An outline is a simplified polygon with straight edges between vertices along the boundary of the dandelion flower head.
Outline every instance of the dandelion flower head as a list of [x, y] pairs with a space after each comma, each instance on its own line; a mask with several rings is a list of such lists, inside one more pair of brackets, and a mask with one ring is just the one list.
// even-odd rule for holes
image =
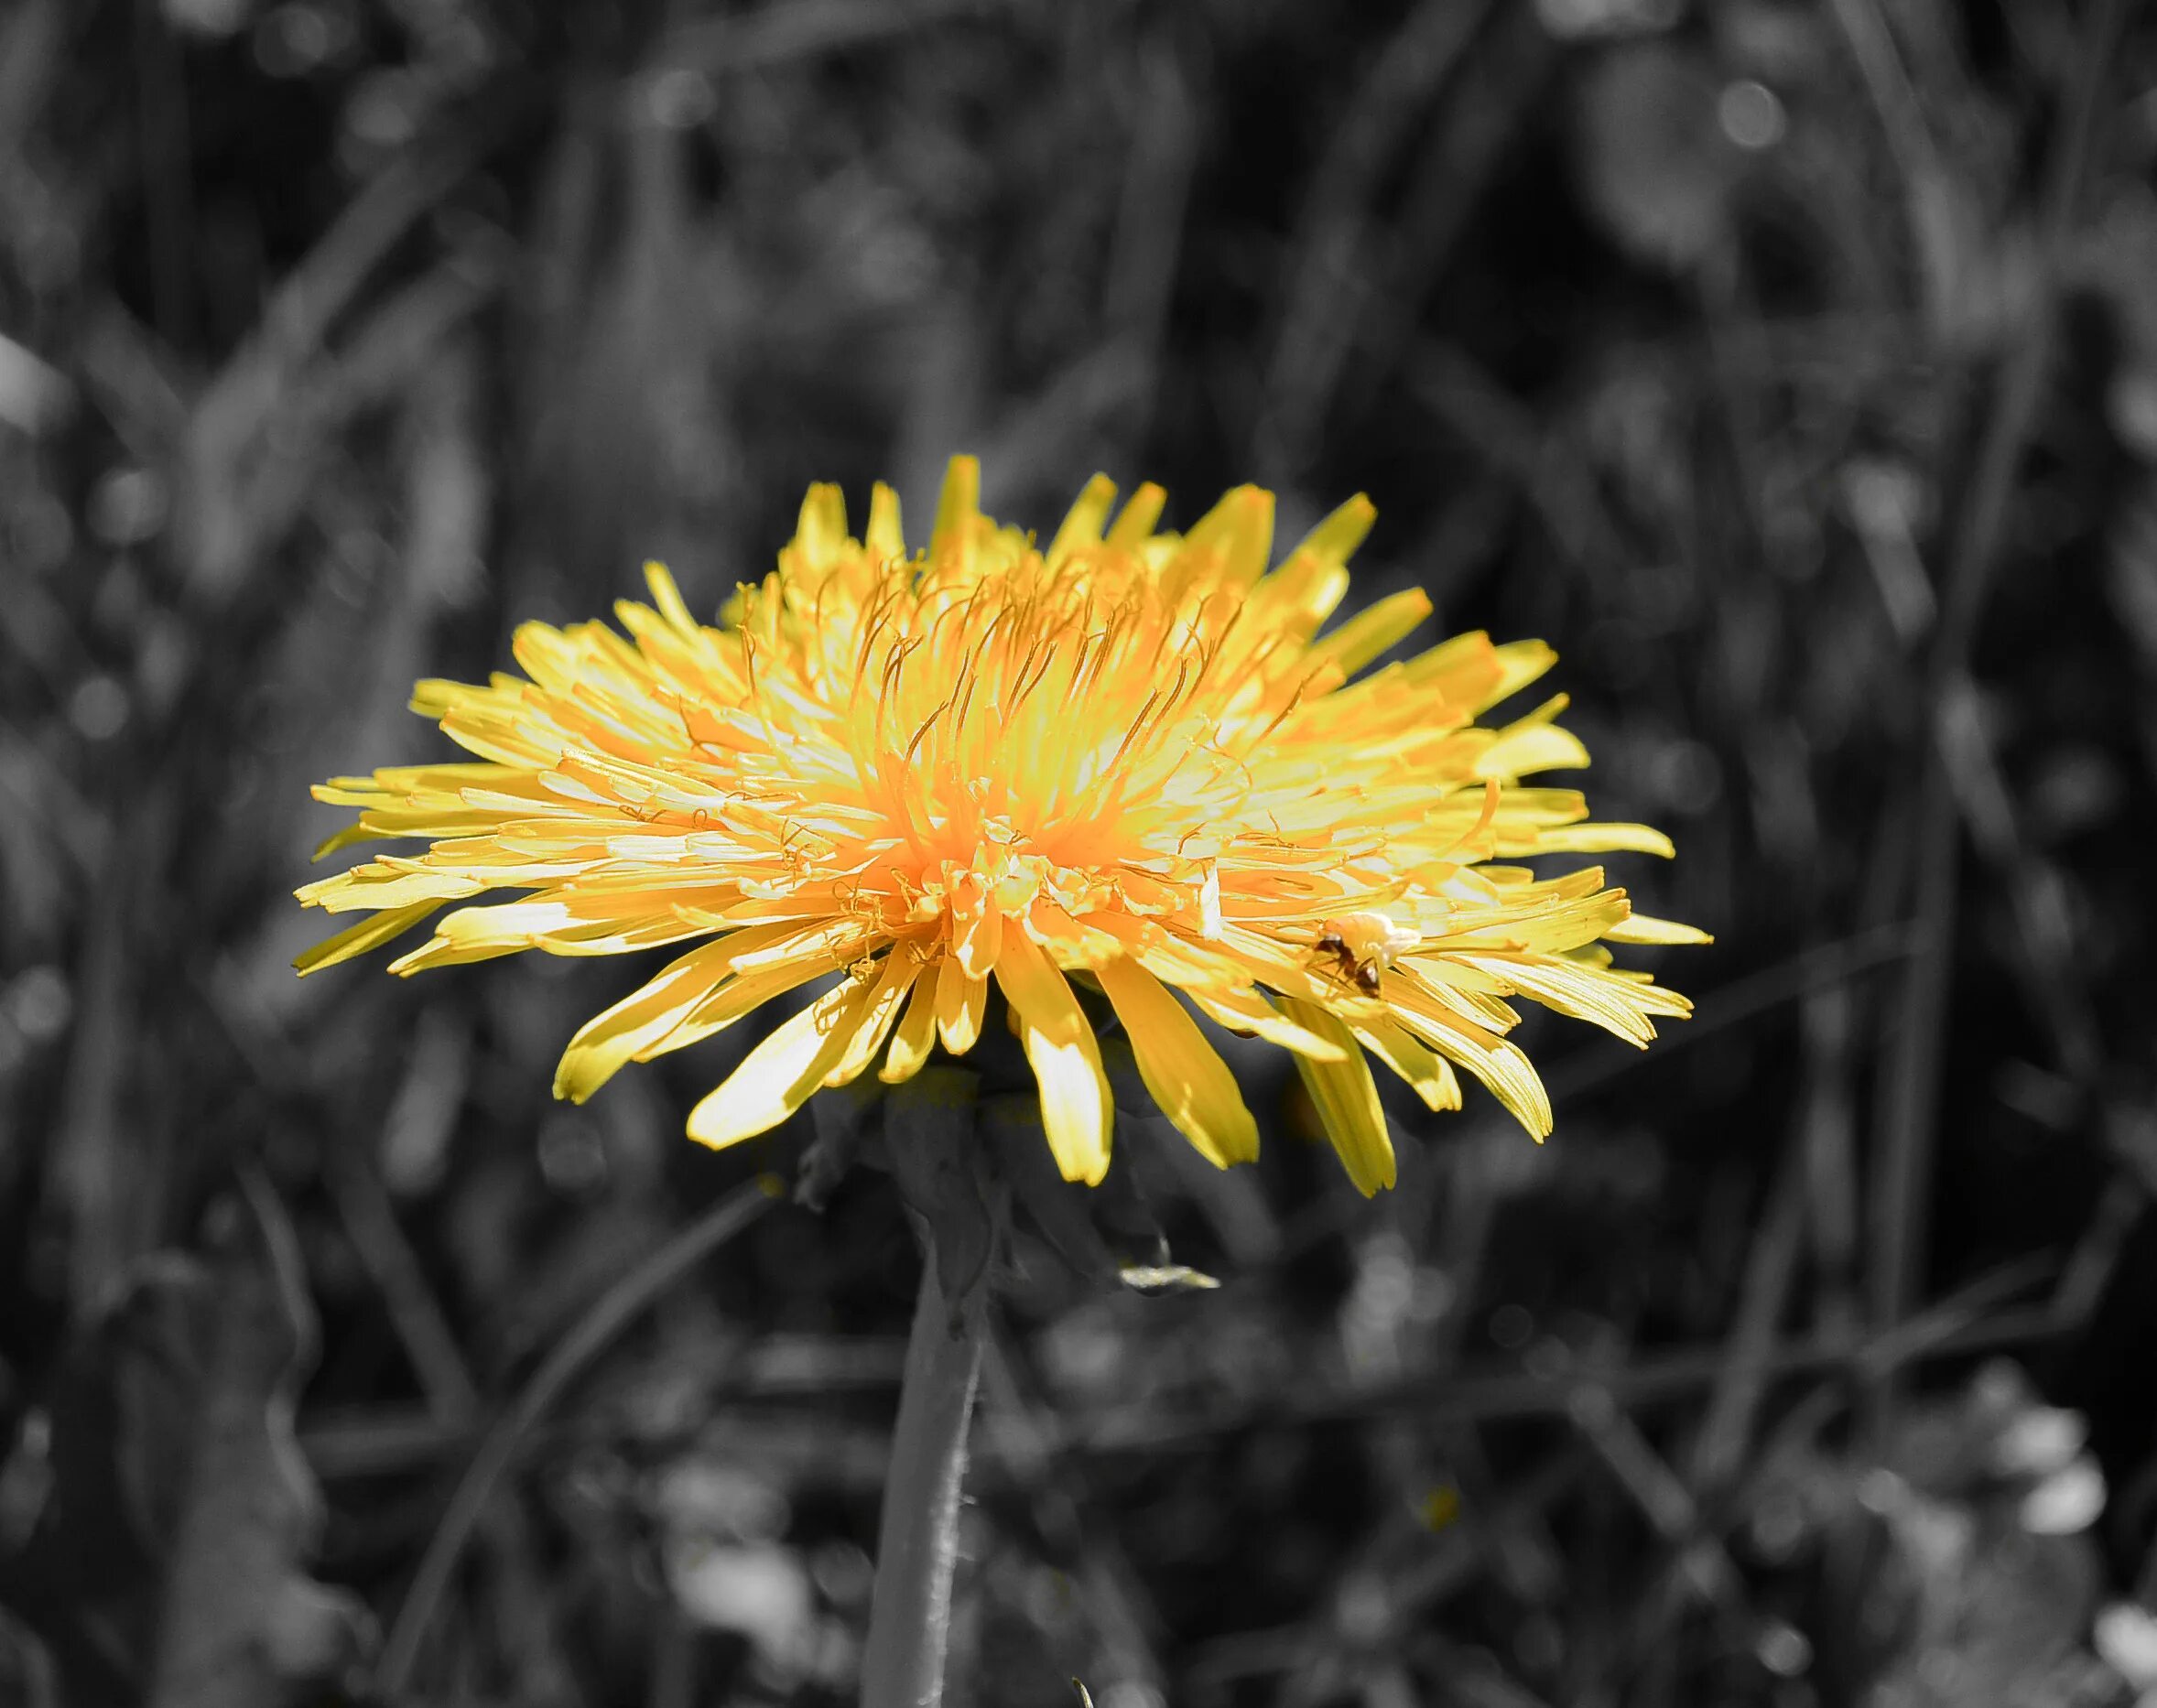
[[1607, 945], [1702, 942], [1696, 931], [1638, 915], [1597, 867], [1545, 876], [1521, 859], [1611, 850], [1669, 854], [1668, 840], [1645, 826], [1590, 822], [1582, 795], [1523, 779], [1588, 763], [1554, 699], [1491, 726], [1475, 720], [1550, 669], [1548, 647], [1472, 633], [1371, 670], [1432, 609], [1420, 590], [1393, 593], [1322, 635], [1374, 510], [1359, 496], [1271, 568], [1273, 495], [1236, 488], [1184, 535], [1158, 530], [1165, 493], [1143, 485], [1117, 513], [1113, 485], [1097, 476], [1047, 543], [981, 514], [975, 462], [951, 463], [926, 550], [908, 552], [894, 493], [878, 485], [858, 539], [835, 486], [812, 486], [775, 571], [740, 592], [719, 627], [696, 621], [663, 568], [647, 567], [653, 604], [617, 603], [620, 626], [523, 624], [513, 643], [521, 676], [418, 684], [413, 703], [473, 758], [334, 780], [315, 794], [361, 814], [322, 853], [375, 838], [426, 840], [425, 852], [383, 855], [298, 892], [305, 903], [367, 916], [301, 957], [306, 973], [381, 946], [437, 913], [430, 936], [391, 965], [402, 974], [533, 948], [572, 957], [695, 945], [569, 1040], [554, 1089], [580, 1102], [624, 1065], [700, 1042], [813, 980], [831, 986], [782, 1022], [688, 1117], [691, 1136], [720, 1147], [775, 1128], [818, 1089], [872, 1073], [893, 1084], [978, 1042], [994, 984], [1038, 1083], [1045, 1136], [1066, 1177], [1098, 1184], [1108, 1168], [1113, 1108], [1093, 1015], [1114, 1014], [1161, 1113], [1217, 1165], [1255, 1157], [1258, 1125], [1193, 1012], [1287, 1050], [1350, 1177], [1366, 1194], [1393, 1183], [1396, 1162], [1369, 1061], [1374, 1057], [1436, 1110], [1459, 1108], [1463, 1069], [1540, 1139], [1552, 1125], [1546, 1091], [1509, 1033], [1524, 998], [1643, 1045], [1685, 1000], [1613, 963]]

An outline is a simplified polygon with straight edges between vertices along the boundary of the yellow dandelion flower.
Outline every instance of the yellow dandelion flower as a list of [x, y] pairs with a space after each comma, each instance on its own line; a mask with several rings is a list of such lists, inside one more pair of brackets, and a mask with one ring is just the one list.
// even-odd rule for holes
[[1491, 728], [1474, 720], [1551, 667], [1548, 647], [1468, 634], [1374, 672], [1365, 668], [1430, 612], [1421, 591], [1398, 592], [1321, 636], [1374, 510], [1355, 498], [1270, 569], [1272, 494], [1239, 487], [1183, 535], [1156, 530], [1165, 493], [1143, 485], [1111, 523], [1114, 487], [1096, 477], [1046, 547], [979, 513], [977, 463], [952, 461], [926, 552], [908, 554], [894, 493], [879, 484], [857, 540], [836, 487], [812, 487], [775, 570], [733, 600], [720, 628], [696, 622], [663, 568], [646, 568], [654, 604], [618, 603], [620, 626], [524, 624], [513, 644], [522, 672], [477, 686], [424, 680], [412, 701], [474, 759], [337, 779], [314, 793], [361, 813], [321, 853], [374, 838], [427, 839], [423, 854], [383, 856], [298, 892], [307, 904], [369, 915], [300, 959], [308, 973], [386, 943], [445, 906], [508, 890], [521, 898], [449, 911], [391, 969], [401, 974], [528, 949], [590, 956], [695, 943], [645, 986], [582, 1026], [560, 1059], [556, 1093], [581, 1102], [622, 1067], [706, 1039], [791, 989], [847, 973], [766, 1036], [688, 1118], [689, 1134], [716, 1148], [771, 1130], [823, 1086], [913, 1076], [938, 1044], [960, 1056], [978, 1041], [994, 983], [1038, 1082], [1046, 1137], [1066, 1178], [1098, 1184], [1110, 1162], [1111, 1095], [1083, 990], [1122, 1022], [1143, 1080], [1166, 1118], [1219, 1166], [1255, 1156], [1257, 1123], [1190, 1011], [1288, 1050], [1352, 1179], [1366, 1194], [1394, 1182], [1394, 1157], [1367, 1058], [1375, 1055], [1435, 1109], [1458, 1108], [1463, 1068], [1540, 1138], [1552, 1124], [1545, 1090], [1508, 1033], [1522, 997], [1645, 1044], [1656, 1017], [1686, 1014], [1685, 1000], [1612, 964], [1605, 945], [1703, 942], [1699, 932], [1638, 915], [1596, 868], [1547, 877], [1509, 860], [1599, 850], [1671, 851], [1652, 828], [1589, 822], [1580, 795], [1521, 780], [1588, 762], [1554, 699]]

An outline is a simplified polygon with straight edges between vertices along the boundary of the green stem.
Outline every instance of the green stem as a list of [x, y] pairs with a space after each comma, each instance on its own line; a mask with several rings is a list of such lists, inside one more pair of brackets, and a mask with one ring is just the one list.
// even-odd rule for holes
[[862, 1708], [937, 1708], [941, 1703], [958, 1544], [959, 1498], [984, 1340], [985, 1289], [973, 1288], [955, 1320], [942, 1295], [933, 1243], [925, 1249], [922, 1279], [908, 1345], [893, 1450], [884, 1488], [869, 1631], [862, 1663]]

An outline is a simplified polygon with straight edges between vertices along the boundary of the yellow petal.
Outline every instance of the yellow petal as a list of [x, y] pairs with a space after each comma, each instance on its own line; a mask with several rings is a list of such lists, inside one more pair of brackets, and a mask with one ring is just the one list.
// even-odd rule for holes
[[1149, 537], [1161, 514], [1166, 501], [1165, 490], [1154, 482], [1145, 482], [1134, 491], [1106, 536], [1107, 545], [1122, 549], [1134, 548]]
[[580, 1104], [642, 1051], [675, 1032], [733, 972], [742, 956], [788, 934], [789, 926], [754, 927], [707, 944], [671, 963], [641, 988], [585, 1023], [573, 1036], [557, 1066], [553, 1094]]
[[345, 873], [302, 887], [294, 894], [305, 903], [320, 906], [331, 913], [366, 910], [406, 909], [422, 902], [433, 905], [478, 894], [488, 887], [484, 882], [455, 873], [417, 868], [386, 859], [358, 867]]
[[607, 955], [631, 948], [661, 946], [710, 935], [711, 924], [678, 916], [671, 908], [630, 918], [592, 912], [559, 898], [460, 909], [437, 922], [434, 938], [393, 962], [388, 970], [404, 975], [440, 966], [467, 964], [531, 948], [565, 957]]
[[842, 489], [833, 483], [814, 483], [808, 488], [799, 513], [793, 547], [800, 553], [805, 568], [821, 571], [829, 568], [847, 545], [845, 509]]
[[1164, 982], [1184, 989], [1248, 987], [1250, 978], [1241, 964], [1220, 953], [1172, 934], [1151, 920], [1111, 912], [1089, 913], [1079, 923], [1111, 936], [1144, 968]]
[[419, 923], [440, 904], [433, 901], [422, 901], [407, 906], [383, 911], [339, 932], [304, 952], [293, 963], [302, 977], [355, 957], [391, 940]]
[[1656, 1036], [1651, 1014], [1680, 1019], [1691, 1013], [1690, 1004], [1682, 997], [1664, 988], [1628, 980], [1603, 970], [1559, 957], [1471, 957], [1469, 963], [1506, 981], [1514, 990], [1558, 1012], [1592, 1023], [1642, 1049]]
[[1351, 676], [1405, 636], [1428, 617], [1433, 608], [1426, 592], [1413, 587], [1380, 600], [1342, 624], [1311, 648], [1313, 662], [1322, 658], [1333, 661], [1346, 676]]
[[1590, 762], [1587, 749], [1574, 734], [1552, 723], [1517, 725], [1501, 732], [1477, 759], [1473, 773], [1478, 777], [1507, 781], [1527, 774], [1552, 770], [1586, 768]]
[[1556, 663], [1556, 653], [1542, 641], [1529, 640], [1501, 644], [1492, 648], [1492, 656], [1501, 673], [1498, 680], [1478, 709], [1500, 702], [1541, 677]]
[[1675, 857], [1675, 848], [1667, 836], [1647, 826], [1620, 823], [1591, 823], [1550, 827], [1539, 833], [1534, 852], [1596, 853], [1609, 851], [1627, 851], [1643, 853], [1667, 859]]
[[744, 945], [735, 967], [744, 974], [794, 963], [821, 953], [850, 957], [862, 953], [871, 934], [859, 919], [849, 917], [816, 920], [805, 926], [764, 931], [755, 943]]
[[1249, 986], [1230, 989], [1182, 986], [1185, 994], [1203, 1013], [1229, 1030], [1255, 1035], [1316, 1061], [1337, 1062], [1346, 1059], [1347, 1050], [1284, 1017], [1256, 989]]
[[1307, 553], [1328, 562], [1345, 563], [1365, 538], [1377, 517], [1376, 508], [1365, 494], [1357, 494], [1324, 518], [1289, 555], [1291, 558]]
[[885, 483], [878, 481], [873, 489], [870, 513], [863, 538], [864, 548], [875, 558], [885, 561], [906, 557], [897, 494]]
[[675, 1029], [639, 1048], [633, 1059], [642, 1062], [690, 1046], [728, 1029], [771, 1000], [838, 969], [843, 964], [840, 957], [825, 955], [788, 967], [739, 976], [719, 986]]
[[1078, 920], [1050, 901], [1036, 901], [1027, 913], [1025, 926], [1058, 965], [1075, 976], [1127, 952], [1120, 939], [1112, 934], [1100, 929], [1091, 920]]
[[1516, 1046], [1433, 1005], [1406, 1003], [1395, 999], [1389, 983], [1387, 998], [1401, 1025], [1433, 1049], [1479, 1078], [1538, 1142], [1552, 1131], [1553, 1119], [1547, 1093], [1528, 1058]]
[[924, 968], [916, 979], [905, 1015], [894, 1031], [884, 1065], [879, 1070], [879, 1078], [889, 1084], [902, 1083], [916, 1074], [931, 1054], [936, 1033], [936, 1000], [940, 982], [937, 967]]
[[854, 1030], [870, 997], [870, 988], [849, 980], [784, 1022], [749, 1054], [731, 1076], [695, 1107], [687, 1124], [689, 1137], [718, 1150], [772, 1130], [791, 1116], [819, 1086], [853, 1040]]
[[1351, 581], [1348, 570], [1340, 565], [1306, 553], [1291, 556], [1282, 567], [1265, 578], [1244, 609], [1279, 632], [1303, 639], [1315, 632], [1345, 597]]
[[1425, 1107], [1435, 1111], [1458, 1110], [1461, 1106], [1460, 1087], [1450, 1064], [1412, 1038], [1404, 1028], [1391, 1021], [1360, 1021], [1352, 1028], [1356, 1039], [1415, 1089]]
[[1064, 1178], [1098, 1185], [1108, 1168], [1112, 1100], [1095, 1035], [1065, 977], [1023, 930], [1007, 931], [994, 973], [1022, 1026], [1022, 1042], [1039, 1085], [1045, 1129]]
[[980, 465], [977, 457], [954, 455], [948, 461], [933, 523], [929, 553], [938, 557], [965, 540], [979, 512]]
[[645, 573], [656, 609], [668, 623], [685, 635], [694, 637], [699, 633], [700, 627], [688, 611], [668, 569], [658, 562], [651, 561], [645, 564]]
[[1233, 584], [1248, 587], [1256, 582], [1266, 570], [1274, 521], [1274, 501], [1273, 492], [1247, 484], [1229, 491], [1191, 529], [1184, 540], [1186, 550], [1197, 554], [1219, 552], [1224, 575]]
[[1003, 912], [994, 891], [981, 884], [977, 873], [961, 873], [952, 899], [952, 950], [955, 962], [970, 978], [984, 979], [1000, 950], [1003, 924]]
[[[309, 859], [317, 861], [350, 847], [383, 837], [385, 833], [372, 826], [363, 818], [341, 829], [317, 846]], [[318, 789], [317, 795], [320, 799], [325, 792]]]
[[1605, 930], [1602, 935], [1606, 940], [1620, 944], [1670, 946], [1711, 944], [1714, 940], [1710, 935], [1692, 926], [1633, 913], [1625, 920]]
[[935, 1017], [938, 1032], [948, 1053], [959, 1056], [970, 1051], [979, 1037], [986, 1004], [987, 978], [968, 974], [955, 954], [947, 955], [938, 968]]
[[1260, 1147], [1256, 1124], [1241, 1097], [1232, 1075], [1178, 1002], [1160, 982], [1127, 957], [1118, 957], [1094, 970], [1122, 1022], [1145, 1086], [1161, 1110], [1198, 1151], [1219, 1167], [1255, 1160]]
[[898, 945], [888, 953], [880, 967], [850, 1045], [833, 1066], [825, 1083], [831, 1086], [844, 1085], [862, 1074], [883, 1043], [901, 1006], [914, 988], [921, 967], [906, 945]]
[[1345, 1023], [1323, 1007], [1287, 996], [1282, 1002], [1290, 1018], [1310, 1032], [1339, 1045], [1345, 1058], [1338, 1063], [1316, 1062], [1299, 1054], [1292, 1058], [1325, 1129], [1352, 1183], [1367, 1197], [1395, 1184], [1397, 1167], [1385, 1117], [1369, 1065]]
[[1115, 495], [1115, 484], [1104, 475], [1097, 473], [1089, 480], [1057, 530], [1045, 556], [1050, 568], [1059, 566], [1078, 547], [1100, 544], [1104, 524]]

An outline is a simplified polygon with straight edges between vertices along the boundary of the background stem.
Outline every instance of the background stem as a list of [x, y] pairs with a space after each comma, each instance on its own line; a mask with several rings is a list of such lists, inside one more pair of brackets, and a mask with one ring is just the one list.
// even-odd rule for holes
[[383, 1648], [374, 1676], [374, 1692], [384, 1701], [398, 1701], [406, 1687], [430, 1619], [445, 1595], [463, 1549], [493, 1491], [532, 1431], [571, 1383], [637, 1314], [768, 1210], [775, 1201], [762, 1177], [738, 1187], [607, 1289], [546, 1357], [507, 1411], [492, 1426], [450, 1498]]
[[925, 1249], [921, 1283], [908, 1345], [893, 1451], [884, 1488], [869, 1633], [863, 1658], [862, 1708], [933, 1708], [942, 1701], [945, 1657], [949, 1633], [952, 1584], [957, 1557], [959, 1497], [983, 1344], [984, 1289], [973, 1288], [955, 1321], [939, 1287], [933, 1242]]

